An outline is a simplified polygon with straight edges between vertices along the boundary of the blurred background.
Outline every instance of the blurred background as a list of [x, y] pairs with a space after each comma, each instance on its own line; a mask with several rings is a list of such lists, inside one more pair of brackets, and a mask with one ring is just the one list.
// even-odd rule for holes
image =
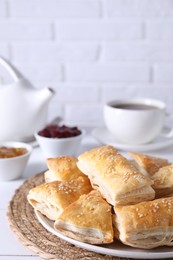
[[[57, 92], [49, 105], [49, 120], [58, 115], [62, 116], [67, 123], [93, 127], [103, 125], [102, 106], [108, 100], [126, 97], [149, 97], [161, 99], [167, 102], [169, 111], [173, 111], [173, 0], [31, 0], [27, 1], [21, 0], [0, 0], [0, 55], [8, 59], [38, 88], [50, 86]], [[9, 81], [8, 77], [1, 68], [0, 72], [2, 82]]]

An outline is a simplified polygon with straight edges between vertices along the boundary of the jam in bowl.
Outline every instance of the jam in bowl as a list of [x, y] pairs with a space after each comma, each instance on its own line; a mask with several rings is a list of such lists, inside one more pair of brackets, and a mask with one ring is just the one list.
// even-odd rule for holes
[[38, 134], [44, 137], [53, 138], [65, 138], [77, 136], [81, 134], [81, 130], [78, 129], [78, 127], [71, 127], [64, 125], [60, 126], [55, 124], [51, 124], [47, 126], [42, 130], [38, 132]]
[[25, 148], [21, 147], [14, 147], [0, 146], [0, 158], [11, 158], [15, 157], [20, 156], [28, 152], [29, 151]]
[[73, 156], [77, 155], [80, 144], [84, 135], [84, 130], [79, 128], [75, 126], [68, 126], [64, 125], [60, 126], [59, 125], [51, 124], [42, 129], [36, 133], [35, 132], [35, 137], [39, 144], [42, 150], [45, 157], [46, 158], [55, 157], [65, 155], [73, 155]]
[[8, 141], [3, 141], [5, 142], [0, 142], [0, 181], [8, 181], [12, 180], [17, 179], [22, 176], [27, 165], [28, 160], [32, 151], [32, 147], [28, 144], [22, 142]]

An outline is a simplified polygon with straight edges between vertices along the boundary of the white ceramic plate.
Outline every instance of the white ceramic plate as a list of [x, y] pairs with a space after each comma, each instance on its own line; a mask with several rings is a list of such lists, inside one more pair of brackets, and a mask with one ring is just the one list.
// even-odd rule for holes
[[58, 231], [54, 229], [53, 224], [54, 222], [48, 219], [39, 212], [35, 210], [35, 213], [37, 217], [39, 222], [50, 232], [62, 239], [78, 247], [80, 247], [87, 250], [106, 255], [116, 256], [121, 257], [135, 258], [142, 259], [159, 259], [172, 258], [173, 260], [173, 247], [162, 247], [150, 250], [146, 250], [138, 249], [123, 245], [123, 244], [117, 241], [117, 242], [106, 245], [99, 246], [97, 245], [93, 245], [85, 243], [69, 238]]
[[102, 144], [112, 145], [113, 146], [117, 149], [123, 150], [125, 151], [144, 152], [157, 150], [162, 149], [169, 146], [173, 144], [173, 138], [169, 138], [158, 136], [155, 140], [150, 143], [145, 144], [141, 145], [128, 145], [117, 142], [113, 136], [108, 132], [106, 128], [102, 127], [98, 128], [93, 129], [92, 134], [94, 138]]

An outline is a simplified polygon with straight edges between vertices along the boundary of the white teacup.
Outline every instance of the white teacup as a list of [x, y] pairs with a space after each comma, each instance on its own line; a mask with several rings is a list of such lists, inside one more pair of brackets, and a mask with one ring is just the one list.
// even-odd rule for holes
[[108, 130], [115, 138], [115, 140], [121, 143], [136, 145], [137, 144], [144, 144], [150, 142], [160, 134], [164, 135], [167, 137], [173, 137], [173, 130], [166, 134], [162, 134], [162, 130], [165, 123], [165, 119], [167, 116], [172, 117], [172, 115], [167, 115], [165, 109], [166, 111], [166, 105], [163, 101], [158, 100], [143, 98], [137, 99], [128, 99], [116, 100], [108, 102], [104, 107], [104, 116], [105, 124]]

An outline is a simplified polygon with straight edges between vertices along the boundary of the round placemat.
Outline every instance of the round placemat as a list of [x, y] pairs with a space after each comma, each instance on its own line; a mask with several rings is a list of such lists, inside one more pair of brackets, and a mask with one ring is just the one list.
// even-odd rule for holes
[[10, 201], [7, 214], [9, 223], [11, 229], [23, 245], [27, 246], [30, 249], [36, 253], [41, 257], [45, 259], [51, 259], [62, 260], [60, 259], [69, 260], [76, 260], [80, 259], [87, 260], [101, 260], [106, 259], [111, 260], [115, 260], [122, 259], [126, 260], [129, 258], [123, 258], [104, 255], [88, 251], [84, 249], [77, 247], [62, 240], [48, 231], [39, 223], [36, 217], [33, 209], [27, 201], [27, 195], [30, 189], [44, 182], [43, 173], [40, 173], [34, 177], [27, 180], [16, 190], [14, 195], [11, 201]]

